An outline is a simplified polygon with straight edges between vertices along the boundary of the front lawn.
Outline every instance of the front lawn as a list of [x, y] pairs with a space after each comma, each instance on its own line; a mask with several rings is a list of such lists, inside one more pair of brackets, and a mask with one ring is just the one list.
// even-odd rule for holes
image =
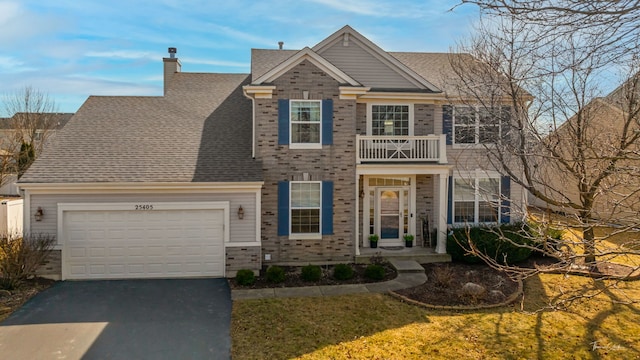
[[[429, 358], [452, 359], [554, 359], [577, 358], [632, 359], [640, 357], [640, 304], [628, 304], [640, 298], [640, 282], [621, 282], [615, 287], [605, 287], [606, 282], [582, 277], [544, 274], [528, 279], [525, 284], [525, 299], [513, 306], [481, 311], [458, 311], [430, 310], [407, 304], [386, 295], [373, 294], [318, 298], [299, 298], [235, 301], [233, 306], [232, 329], [232, 353], [234, 359], [418, 359]], [[584, 294], [593, 295], [592, 291], [602, 291], [590, 300], [577, 300], [565, 311], [539, 310], [562, 292], [581, 289]]]

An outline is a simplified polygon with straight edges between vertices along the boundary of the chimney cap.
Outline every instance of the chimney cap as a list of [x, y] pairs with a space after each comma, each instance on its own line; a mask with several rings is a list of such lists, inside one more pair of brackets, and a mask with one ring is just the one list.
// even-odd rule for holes
[[282, 51], [284, 43], [283, 41], [279, 41], [278, 43], [280, 51], [281, 49]]
[[175, 54], [177, 53], [177, 48], [175, 47], [169, 47], [168, 50], [168, 52], [170, 56], [170, 58], [175, 58]]

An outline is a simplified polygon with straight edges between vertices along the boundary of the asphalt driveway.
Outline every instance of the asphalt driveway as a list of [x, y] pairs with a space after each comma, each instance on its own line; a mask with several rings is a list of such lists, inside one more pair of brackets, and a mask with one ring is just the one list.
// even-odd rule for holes
[[0, 352], [2, 358], [15, 359], [230, 359], [230, 335], [231, 301], [229, 288], [225, 279], [171, 279], [163, 280], [68, 281], [58, 283], [34, 297], [21, 308], [0, 324]]

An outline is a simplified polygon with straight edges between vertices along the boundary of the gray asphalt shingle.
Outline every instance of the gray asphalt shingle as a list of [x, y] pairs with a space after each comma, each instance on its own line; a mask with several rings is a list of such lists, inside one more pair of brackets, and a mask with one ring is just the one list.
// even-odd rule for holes
[[250, 100], [242, 95], [242, 86], [250, 82], [249, 74], [217, 74], [177, 73], [171, 78], [165, 97], [120, 96], [90, 96], [56, 138], [21, 179], [20, 183], [131, 182], [234, 182], [261, 181], [261, 163], [251, 158], [252, 113]]

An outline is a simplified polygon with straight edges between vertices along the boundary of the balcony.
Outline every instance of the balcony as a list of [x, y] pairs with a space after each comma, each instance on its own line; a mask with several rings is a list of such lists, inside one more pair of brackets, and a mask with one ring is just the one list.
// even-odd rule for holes
[[413, 136], [368, 136], [356, 135], [356, 141], [357, 163], [378, 162], [433, 162], [441, 164], [447, 163], [446, 150], [446, 135]]

